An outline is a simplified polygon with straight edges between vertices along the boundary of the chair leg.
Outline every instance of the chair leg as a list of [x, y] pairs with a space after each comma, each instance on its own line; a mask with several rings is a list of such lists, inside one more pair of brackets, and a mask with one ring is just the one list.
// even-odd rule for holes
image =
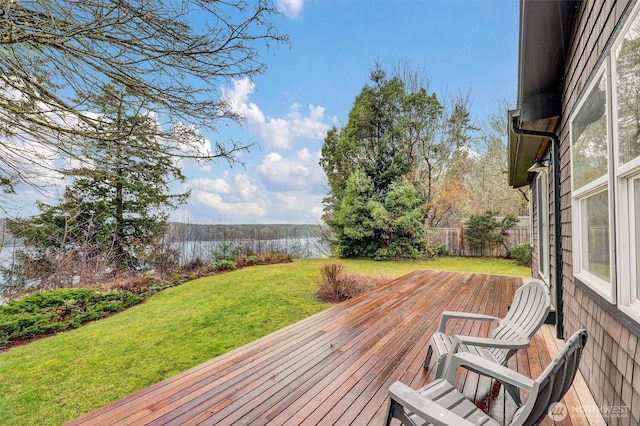
[[389, 400], [387, 412], [384, 423], [384, 426], [389, 426], [393, 418], [400, 420], [403, 425], [412, 425], [413, 423], [406, 415], [403, 406], [396, 401], [391, 398]]
[[431, 344], [430, 344], [427, 351], [426, 359], [425, 359], [423, 367], [426, 368], [428, 368], [433, 352], [433, 348], [432, 348]]
[[522, 406], [522, 402], [520, 396], [520, 392], [518, 387], [508, 384], [504, 384], [503, 382], [503, 386], [505, 390], [512, 398], [517, 405], [518, 407]]
[[383, 424], [384, 426], [388, 426], [391, 424], [391, 420], [393, 417], [393, 413], [394, 407], [393, 409], [394, 401], [391, 399], [389, 399], [387, 412], [385, 418], [385, 420]]

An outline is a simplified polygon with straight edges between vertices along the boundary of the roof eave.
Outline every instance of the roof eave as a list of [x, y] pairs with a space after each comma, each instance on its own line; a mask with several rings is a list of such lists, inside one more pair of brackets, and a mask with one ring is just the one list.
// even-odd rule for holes
[[[509, 112], [509, 124], [512, 118], [517, 118], [520, 128], [524, 129], [551, 132], [555, 131], [562, 113], [561, 94], [565, 63], [570, 41], [578, 0], [551, 0], [545, 1], [521, 0], [520, 11], [519, 58], [517, 110]], [[547, 147], [546, 139], [539, 137], [519, 136], [509, 128], [509, 186], [520, 187], [528, 184], [532, 175], [527, 170], [532, 163], [539, 159], [545, 154]]]

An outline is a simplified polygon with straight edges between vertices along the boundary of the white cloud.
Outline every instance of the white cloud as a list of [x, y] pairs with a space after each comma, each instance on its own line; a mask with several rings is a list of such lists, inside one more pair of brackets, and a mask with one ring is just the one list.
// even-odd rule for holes
[[227, 99], [230, 108], [233, 112], [240, 113], [246, 120], [249, 125], [253, 127], [267, 146], [274, 148], [289, 149], [293, 147], [294, 140], [300, 138], [306, 138], [319, 140], [323, 139], [330, 126], [324, 122], [325, 109], [320, 106], [308, 105], [309, 113], [305, 118], [300, 111], [301, 107], [300, 103], [295, 103], [290, 106], [290, 112], [283, 117], [275, 118], [267, 117], [255, 103], [249, 101], [249, 96], [255, 89], [255, 85], [247, 78], [235, 81], [231, 89], [222, 87], [223, 97]]
[[246, 172], [233, 174], [227, 171], [222, 176], [214, 178], [203, 177], [190, 179], [187, 184], [192, 191], [188, 209], [190, 214], [180, 211], [172, 213], [172, 220], [194, 220], [218, 223], [319, 223], [322, 212], [322, 201], [326, 178], [318, 163], [321, 151], [313, 151], [305, 148], [289, 156], [276, 152], [266, 154], [260, 163]]
[[323, 195], [319, 194], [313, 194], [303, 191], [293, 191], [289, 192], [272, 193], [273, 203], [278, 208], [273, 208], [271, 214], [282, 222], [292, 222], [291, 218], [295, 218], [300, 223], [307, 223], [309, 224], [320, 223], [322, 212], [322, 201]]
[[241, 113], [249, 123], [261, 123], [265, 121], [265, 117], [256, 104], [249, 102], [249, 96], [255, 89], [255, 83], [251, 82], [248, 77], [240, 80], [234, 80], [233, 87], [229, 89], [225, 87], [221, 87], [222, 96], [227, 100], [229, 109], [234, 112]]
[[182, 209], [172, 213], [172, 220], [215, 222], [244, 223], [254, 223], [267, 214], [264, 203], [251, 178], [242, 174], [231, 175], [227, 172], [221, 177], [212, 179], [208, 178], [194, 178], [189, 180], [183, 188], [191, 189], [191, 195], [188, 209]]
[[293, 104], [291, 112], [281, 118], [270, 118], [267, 122], [259, 124], [259, 133], [262, 139], [270, 146], [278, 148], [288, 149], [292, 147], [294, 138], [306, 138], [322, 140], [330, 127], [323, 122], [324, 114], [324, 108], [319, 106], [309, 105], [309, 116], [303, 117], [301, 113], [297, 111], [299, 104]]
[[204, 191], [213, 192], [221, 194], [230, 194], [232, 190], [231, 186], [224, 180], [220, 178], [213, 179], [201, 178], [195, 178], [188, 181], [190, 186], [195, 189]]
[[242, 200], [247, 201], [252, 200], [256, 198], [259, 192], [257, 187], [253, 183], [251, 178], [243, 174], [239, 174], [235, 176], [235, 187], [237, 192]]
[[63, 187], [66, 181], [63, 175], [58, 171], [56, 166], [63, 162], [55, 149], [55, 143], [43, 143], [37, 140], [33, 140], [29, 135], [19, 134], [15, 136], [0, 139], [0, 156], [5, 173], [9, 173], [17, 183], [26, 182], [36, 188], [41, 188], [43, 192], [48, 192], [49, 188], [54, 189]]
[[303, 7], [304, 0], [277, 0], [277, 6], [278, 10], [283, 13], [288, 17], [294, 19], [298, 17]]
[[325, 180], [325, 176], [319, 165], [320, 151], [311, 153], [306, 147], [296, 153], [292, 158], [284, 158], [281, 154], [274, 152], [268, 154], [256, 168], [258, 173], [265, 185], [269, 190], [278, 191], [302, 190], [313, 193], [319, 193]]
[[220, 178], [211, 179], [207, 178], [194, 178], [189, 180], [186, 186], [191, 189], [193, 194], [200, 194], [201, 200], [205, 198], [201, 194], [215, 194], [215, 199], [224, 200], [225, 203], [237, 203], [252, 202], [256, 201], [259, 195], [259, 191], [253, 182], [253, 179], [244, 174], [238, 174], [231, 176], [227, 172]]
[[265, 216], [266, 211], [256, 202], [231, 202], [227, 201], [219, 194], [195, 190], [192, 192], [192, 198], [197, 202], [203, 204], [212, 209], [219, 215], [236, 218], [249, 217], [253, 218]]

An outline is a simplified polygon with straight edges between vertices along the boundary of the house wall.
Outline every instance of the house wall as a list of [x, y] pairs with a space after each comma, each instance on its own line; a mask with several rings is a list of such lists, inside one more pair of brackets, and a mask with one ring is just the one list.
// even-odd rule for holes
[[[566, 338], [578, 329], [585, 327], [589, 332], [589, 342], [584, 352], [580, 369], [607, 423], [614, 425], [640, 425], [640, 349], [638, 343], [640, 325], [619, 312], [615, 305], [610, 304], [588, 288], [574, 279], [572, 245], [569, 118], [593, 73], [602, 63], [603, 55], [619, 30], [618, 23], [634, 4], [636, 0], [584, 0], [579, 5], [565, 70], [563, 93], [563, 109], [559, 132], [561, 140], [561, 169], [560, 173], [561, 221], [563, 256], [564, 333]], [[556, 273], [552, 246], [551, 272], [553, 284]], [[554, 226], [552, 217], [550, 243], [555, 241], [553, 234]], [[553, 216], [553, 196], [549, 210]], [[552, 176], [550, 175], [550, 188], [553, 188]], [[532, 269], [537, 275], [537, 267]]]
[[[554, 265], [554, 245], [553, 237], [554, 233], [552, 227], [554, 227], [552, 213], [550, 215], [550, 223], [549, 225], [550, 231], [549, 243], [550, 247], [549, 259], [549, 265], [551, 272], [548, 277], [541, 276], [540, 272], [541, 268], [541, 254], [539, 249], [541, 244], [539, 230], [538, 231], [539, 224], [540, 210], [538, 204], [538, 192], [537, 185], [540, 183], [535, 178], [531, 183], [530, 199], [531, 207], [531, 242], [533, 247], [532, 258], [532, 271], [533, 276], [538, 278], [550, 285], [551, 289], [551, 299], [552, 309], [555, 310], [557, 306], [555, 287], [553, 280], [555, 276]], [[552, 193], [552, 173], [548, 173], [547, 187], [544, 190], [548, 193]], [[549, 200], [551, 206], [553, 206], [553, 200]]]

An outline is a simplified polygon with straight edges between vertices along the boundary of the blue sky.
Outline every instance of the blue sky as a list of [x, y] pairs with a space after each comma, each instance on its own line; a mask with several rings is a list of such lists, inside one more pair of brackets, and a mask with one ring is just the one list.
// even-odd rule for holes
[[[171, 214], [171, 220], [199, 223], [320, 223], [323, 196], [327, 191], [325, 174], [317, 164], [325, 133], [333, 125], [344, 126], [356, 96], [369, 81], [369, 74], [376, 62], [389, 70], [405, 60], [424, 71], [431, 81], [430, 90], [435, 93], [470, 91], [472, 117], [479, 123], [496, 110], [499, 100], [515, 98], [517, 75], [518, 0], [274, 0], [283, 14], [274, 19], [279, 31], [290, 35], [291, 45], [263, 52], [261, 59], [267, 66], [266, 74], [251, 82], [244, 80], [219, 87], [221, 93], [234, 100], [232, 107], [246, 115], [246, 123], [241, 127], [232, 123], [220, 123], [217, 134], [204, 135], [210, 139], [224, 141], [233, 138], [246, 143], [257, 143], [251, 152], [240, 157], [244, 164], [231, 167], [224, 161], [203, 166], [185, 163], [183, 170], [188, 179], [182, 189], [192, 190], [191, 200]], [[30, 198], [38, 196], [27, 191], [23, 195]]]

